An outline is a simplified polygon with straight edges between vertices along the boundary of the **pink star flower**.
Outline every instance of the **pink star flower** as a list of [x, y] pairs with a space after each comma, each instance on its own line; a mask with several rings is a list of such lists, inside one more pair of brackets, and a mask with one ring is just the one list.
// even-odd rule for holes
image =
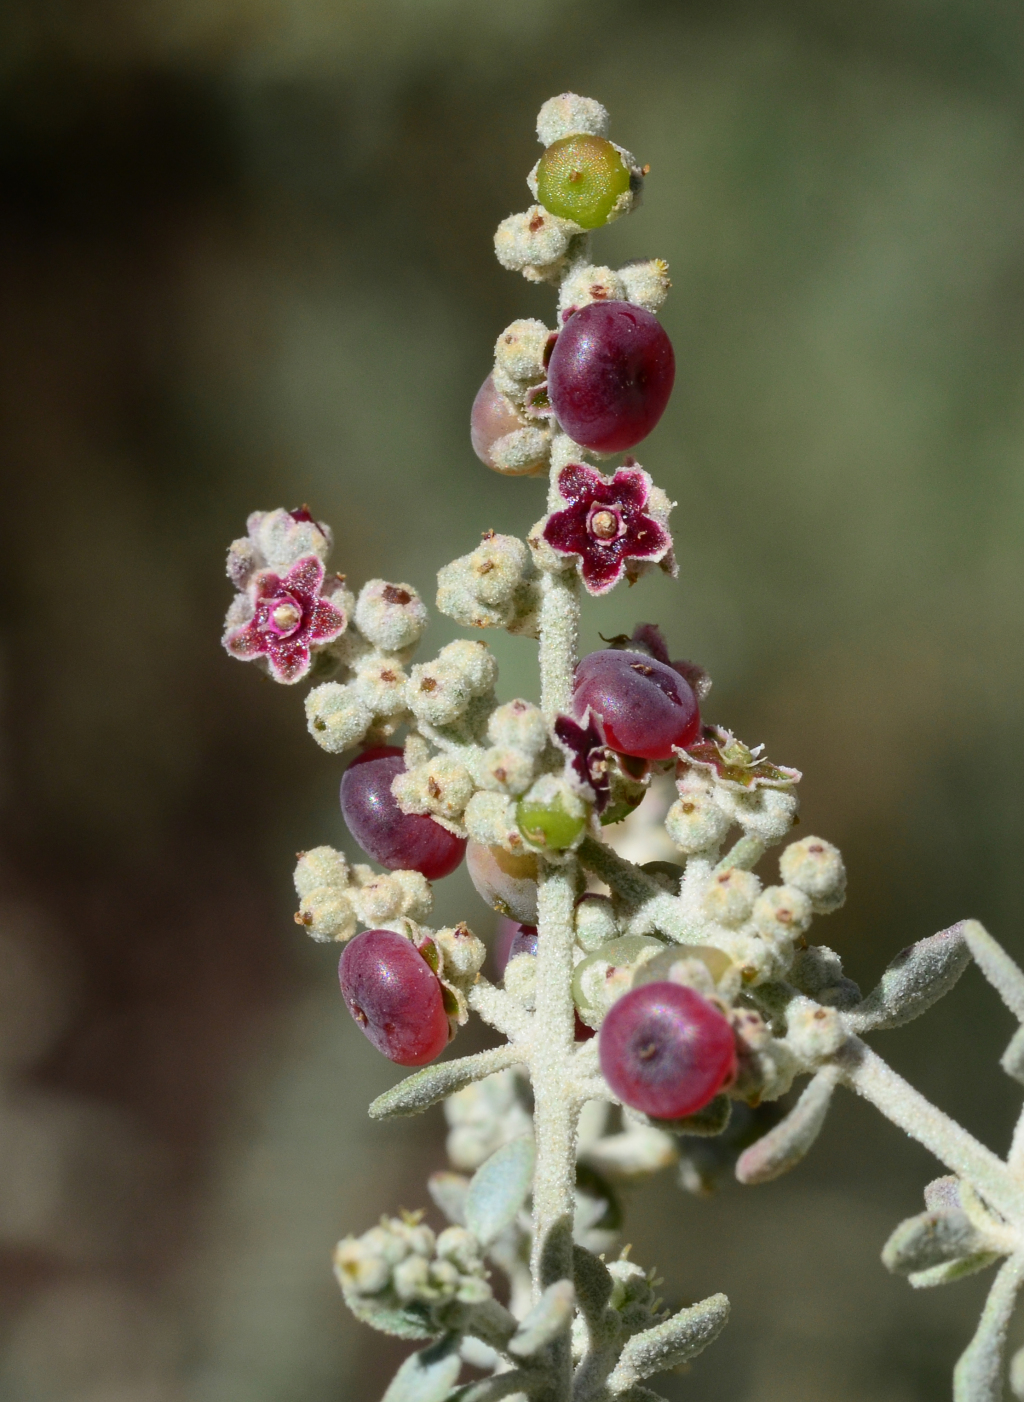
[[309, 554], [299, 559], [282, 578], [270, 569], [259, 571], [251, 580], [248, 593], [253, 615], [240, 626], [228, 626], [222, 642], [229, 653], [242, 661], [264, 658], [275, 681], [287, 684], [298, 682], [309, 670], [314, 649], [336, 639], [347, 628], [346, 612], [321, 595], [325, 572], [323, 563], [315, 554]]
[[667, 527], [647, 512], [652, 485], [649, 475], [630, 459], [610, 479], [586, 464], [570, 464], [560, 471], [557, 488], [568, 506], [550, 515], [543, 529], [544, 540], [558, 553], [578, 556], [584, 585], [593, 596], [605, 594], [630, 570], [629, 561], [658, 563], [667, 557], [673, 544]]

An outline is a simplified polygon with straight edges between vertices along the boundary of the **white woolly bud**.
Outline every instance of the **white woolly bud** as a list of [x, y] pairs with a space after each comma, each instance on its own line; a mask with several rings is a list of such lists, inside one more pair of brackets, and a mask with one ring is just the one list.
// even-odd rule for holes
[[583, 134], [606, 137], [609, 129], [609, 114], [602, 104], [595, 100], [570, 93], [565, 93], [549, 99], [543, 104], [538, 115], [536, 126], [538, 140], [546, 147], [568, 135]]
[[357, 926], [356, 914], [350, 894], [335, 887], [316, 888], [301, 900], [300, 907], [295, 919], [316, 942], [346, 941], [355, 933]]
[[315, 688], [306, 696], [305, 707], [308, 731], [320, 746], [330, 753], [339, 753], [361, 742], [373, 721], [373, 714], [358, 692], [350, 686], [332, 682]]
[[427, 919], [432, 907], [432, 887], [420, 872], [404, 870], [378, 874], [368, 867], [360, 865], [355, 870], [357, 884], [350, 892], [351, 901], [364, 924], [372, 928], [404, 917], [416, 921]]
[[486, 945], [463, 923], [456, 926], [443, 928], [433, 935], [434, 942], [440, 950], [443, 958], [443, 976], [448, 980], [467, 984], [473, 982], [483, 965], [487, 952]]
[[620, 277], [610, 267], [589, 265], [573, 271], [563, 281], [560, 288], [558, 305], [559, 323], [563, 321], [566, 315], [595, 301], [626, 300], [626, 289]]
[[504, 973], [503, 984], [507, 993], [528, 1009], [532, 1009], [535, 1001], [537, 961], [536, 956], [524, 953], [510, 960], [506, 966]]
[[519, 476], [534, 476], [539, 474], [547, 464], [552, 437], [552, 429], [535, 426], [527, 426], [513, 431], [495, 440], [490, 447], [490, 455], [496, 470], [506, 475]]
[[665, 830], [671, 841], [687, 855], [698, 853], [714, 847], [722, 841], [731, 825], [732, 819], [715, 801], [705, 794], [695, 793], [685, 793], [670, 808], [665, 819]]
[[487, 532], [481, 544], [474, 551], [442, 568], [438, 574], [437, 605], [440, 611], [468, 626], [513, 626], [536, 609], [540, 599], [533, 587], [535, 572], [526, 544], [516, 537]]
[[548, 342], [553, 333], [539, 320], [531, 318], [514, 321], [498, 337], [495, 346], [495, 384], [504, 392], [499, 376], [507, 376], [515, 384], [531, 383], [543, 379], [546, 372], [545, 359]]
[[808, 1065], [813, 1065], [836, 1052], [846, 1039], [847, 1035], [841, 1016], [835, 1009], [821, 1006], [807, 998], [801, 996], [791, 1000], [786, 1009], [787, 1032], [786, 1041], [795, 1054]]
[[574, 913], [574, 925], [576, 941], [586, 952], [592, 952], [618, 936], [619, 929], [612, 902], [608, 897], [593, 893], [589, 893], [580, 898]]
[[583, 231], [574, 222], [559, 218], [538, 205], [533, 205], [525, 212], [509, 216], [499, 224], [494, 240], [495, 252], [500, 264], [508, 270], [521, 272], [528, 280], [540, 282], [555, 279], [565, 264], [567, 251], [572, 238]]
[[473, 699], [486, 693], [492, 688], [497, 677], [497, 663], [485, 644], [466, 640], [457, 640], [444, 647], [432, 663], [420, 664], [412, 668], [406, 691], [408, 705], [420, 719], [430, 724], [443, 725], [453, 722], [465, 713]]
[[655, 314], [664, 303], [671, 286], [671, 281], [668, 275], [668, 264], [660, 259], [633, 261], [618, 270], [618, 276], [623, 286], [626, 300]]
[[375, 716], [392, 717], [405, 710], [405, 689], [408, 679], [404, 670], [388, 655], [376, 651], [361, 656], [355, 668], [355, 677], [350, 684]]
[[355, 623], [360, 632], [376, 647], [384, 651], [397, 652], [413, 646], [420, 640], [428, 622], [427, 609], [417, 591], [409, 584], [395, 584], [379, 579], [367, 581], [360, 592], [355, 607]]
[[475, 766], [476, 777], [481, 788], [519, 796], [529, 788], [535, 776], [536, 764], [534, 756], [521, 750], [506, 746], [494, 746], [484, 751], [479, 757]]
[[730, 868], [713, 876], [702, 900], [703, 912], [714, 922], [728, 926], [738, 926], [748, 919], [761, 889], [760, 881], [753, 873], [735, 868]]
[[320, 846], [299, 855], [294, 875], [295, 888], [300, 900], [318, 888], [331, 887], [343, 890], [348, 886], [350, 874], [347, 861], [341, 853], [328, 846]]
[[489, 719], [487, 733], [489, 738], [495, 745], [509, 746], [536, 756], [544, 750], [548, 741], [547, 723], [542, 711], [533, 703], [520, 699], [515, 699], [496, 708]]
[[408, 814], [435, 814], [451, 821], [458, 820], [474, 791], [473, 779], [465, 766], [455, 758], [443, 754], [432, 757], [424, 764], [398, 774], [392, 784], [392, 792], [402, 811]]
[[750, 792], [736, 793], [719, 786], [716, 799], [725, 807], [729, 809], [733, 818], [751, 835], [767, 843], [778, 841], [792, 826], [798, 804], [797, 796], [793, 790], [763, 787]]
[[516, 800], [501, 793], [478, 790], [472, 797], [466, 807], [463, 820], [470, 837], [476, 842], [487, 847], [498, 846], [511, 853], [520, 854], [528, 850], [516, 823]]
[[796, 939], [810, 927], [813, 914], [811, 903], [805, 893], [792, 886], [768, 887], [754, 903], [752, 915], [755, 926], [765, 939], [777, 943], [789, 943]]
[[714, 947], [719, 949], [731, 959], [737, 968], [744, 986], [756, 986], [764, 982], [778, 979], [785, 974], [791, 946], [782, 947], [751, 932], [748, 926], [746, 930], [730, 930], [725, 927], [714, 933]]
[[815, 913], [828, 913], [840, 907], [845, 900], [846, 882], [846, 871], [839, 849], [821, 838], [808, 837], [786, 846], [780, 858], [780, 871], [784, 882], [801, 890], [810, 898]]
[[[325, 524], [309, 520], [298, 520], [286, 509], [280, 508], [269, 512], [254, 512], [247, 518], [247, 536], [252, 548], [250, 557], [257, 568], [269, 568], [278, 573], [286, 572], [303, 555], [314, 554], [325, 561], [332, 545], [331, 531]], [[229, 574], [231, 569], [229, 556]]]

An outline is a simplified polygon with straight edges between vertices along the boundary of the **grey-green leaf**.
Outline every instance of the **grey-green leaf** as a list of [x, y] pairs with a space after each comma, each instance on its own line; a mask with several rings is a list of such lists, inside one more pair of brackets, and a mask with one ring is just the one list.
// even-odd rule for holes
[[465, 1203], [470, 1181], [464, 1175], [448, 1171], [437, 1171], [428, 1178], [427, 1186], [431, 1197], [437, 1207], [443, 1212], [450, 1222], [461, 1226], [465, 1226]]
[[960, 1209], [937, 1209], [904, 1220], [893, 1232], [882, 1251], [882, 1262], [891, 1273], [906, 1275], [929, 1270], [935, 1266], [962, 1259], [977, 1253], [984, 1245], [978, 1232], [964, 1211]]
[[344, 1297], [347, 1305], [357, 1319], [379, 1331], [404, 1339], [419, 1341], [436, 1337], [440, 1330], [433, 1326], [426, 1306], [414, 1305], [399, 1307], [377, 1303], [372, 1297], [345, 1292]]
[[795, 1166], [806, 1154], [817, 1138], [825, 1119], [839, 1073], [830, 1065], [818, 1071], [808, 1084], [797, 1103], [782, 1121], [743, 1152], [736, 1163], [735, 1174], [740, 1183], [750, 1185], [765, 1183], [776, 1178]]
[[524, 1318], [508, 1346], [509, 1353], [522, 1358], [531, 1358], [569, 1329], [574, 1314], [575, 1294], [573, 1283], [568, 1280], [560, 1280], [548, 1287], [537, 1302]]
[[697, 1355], [715, 1339], [727, 1323], [730, 1309], [728, 1298], [723, 1294], [717, 1294], [681, 1311], [663, 1323], [634, 1335], [626, 1342], [617, 1365], [608, 1378], [608, 1389], [613, 1394], [622, 1394], [652, 1375], [671, 1369]]
[[381, 1402], [445, 1402], [457, 1380], [462, 1361], [458, 1351], [458, 1339], [456, 1335], [448, 1335], [437, 1343], [410, 1356], [403, 1364], [391, 1383]]
[[470, 1183], [464, 1207], [466, 1225], [485, 1247], [512, 1223], [523, 1205], [532, 1185], [535, 1160], [535, 1145], [532, 1136], [524, 1135], [512, 1140], [497, 1150], [477, 1171]]
[[953, 987], [970, 961], [971, 951], [965, 938], [965, 927], [977, 922], [959, 922], [953, 926], [906, 948], [891, 962], [875, 989], [846, 1015], [852, 1029], [859, 1032], [895, 1028], [912, 1020], [924, 1012]]
[[1000, 995], [1007, 1007], [1024, 1024], [1024, 974], [1002, 947], [984, 928], [978, 921], [963, 921], [965, 938], [971, 953], [983, 974]]
[[909, 1284], [916, 1289], [932, 1288], [951, 1283], [986, 1269], [998, 1259], [998, 1254], [991, 1252], [978, 1252], [976, 1254], [933, 1267], [927, 1270], [912, 1273], [908, 1277]]
[[1022, 1258], [1012, 1256], [1002, 1267], [994, 1280], [975, 1335], [959, 1360], [954, 1371], [953, 1402], [1001, 1402], [1003, 1395], [1003, 1364], [1008, 1328], [1022, 1279]]
[[511, 1043], [474, 1055], [428, 1066], [410, 1076], [372, 1102], [369, 1108], [370, 1118], [381, 1119], [420, 1113], [471, 1083], [515, 1064], [520, 1058]]

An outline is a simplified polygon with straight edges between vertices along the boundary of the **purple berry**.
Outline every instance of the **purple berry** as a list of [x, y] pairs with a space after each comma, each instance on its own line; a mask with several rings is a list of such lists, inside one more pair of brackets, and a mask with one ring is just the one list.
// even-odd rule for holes
[[674, 383], [675, 365], [672, 344], [658, 320], [644, 309], [622, 301], [594, 301], [571, 316], [555, 342], [548, 369], [549, 399], [562, 429], [576, 442], [598, 452], [617, 453], [631, 448], [650, 433], [664, 412]]
[[365, 1035], [382, 1054], [400, 1065], [417, 1066], [432, 1061], [443, 1051], [449, 1039], [449, 1022], [445, 1012], [441, 985], [424, 958], [408, 939], [390, 930], [370, 930], [357, 935], [346, 945], [339, 963], [339, 980], [345, 1004]]
[[429, 880], [437, 880], [451, 873], [461, 863], [466, 847], [466, 840], [455, 836], [427, 815], [409, 815], [402, 813], [391, 791], [392, 781], [405, 768], [402, 749], [394, 747], [378, 747], [366, 750], [351, 763], [341, 782], [341, 810], [348, 828], [364, 852], [387, 868], [418, 870]]
[[674, 747], [686, 748], [699, 737], [701, 722], [697, 695], [681, 673], [645, 653], [608, 649], [586, 655], [577, 666], [572, 708], [581, 719], [588, 706], [602, 723], [607, 743], [617, 753], [643, 760], [670, 759]]
[[602, 1071], [611, 1088], [624, 1104], [659, 1119], [677, 1119], [691, 1115], [705, 1106], [734, 1079], [736, 1068], [735, 1038], [731, 1026], [721, 1012], [689, 987], [671, 982], [652, 982], [632, 989], [612, 1005], [599, 1031], [599, 1058]]
[[518, 931], [512, 939], [509, 950], [508, 959], [510, 960], [520, 955], [537, 956], [538, 934], [535, 926], [525, 924], [520, 926]]

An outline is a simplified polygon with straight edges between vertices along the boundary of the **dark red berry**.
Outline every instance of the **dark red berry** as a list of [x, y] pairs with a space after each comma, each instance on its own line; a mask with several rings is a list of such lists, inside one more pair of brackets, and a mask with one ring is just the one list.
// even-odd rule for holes
[[444, 1010], [441, 984], [420, 953], [408, 939], [390, 930], [370, 930], [357, 935], [346, 945], [339, 963], [339, 979], [343, 998], [355, 1021], [374, 1046], [394, 1063], [410, 1066], [423, 1065], [437, 1057], [449, 1041], [449, 1022]]
[[732, 1028], [721, 1012], [689, 987], [671, 982], [654, 982], [634, 988], [613, 1004], [601, 1025], [599, 1037], [599, 1061], [607, 1083], [624, 1104], [659, 1119], [676, 1119], [696, 1113], [733, 1081], [736, 1068], [735, 1040]]
[[613, 453], [627, 450], [645, 438], [657, 424], [667, 404], [674, 383], [675, 365], [672, 344], [657, 318], [642, 308], [620, 301], [594, 301], [574, 314], [562, 329], [552, 351], [547, 380], [550, 401], [561, 427], [574, 441], [595, 451]]
[[646, 653], [609, 649], [584, 656], [576, 671], [573, 707], [577, 717], [582, 717], [588, 707], [602, 722], [607, 744], [618, 753], [644, 760], [669, 759], [674, 747], [685, 748], [699, 737], [701, 722], [698, 701], [693, 688], [680, 673]]
[[451, 872], [462, 862], [467, 840], [457, 837], [427, 815], [403, 814], [390, 790], [393, 780], [405, 768], [402, 750], [395, 747], [377, 747], [364, 752], [351, 763], [341, 782], [341, 810], [348, 828], [364, 852], [387, 868], [417, 870], [430, 880], [438, 880]]
[[511, 942], [508, 956], [510, 960], [520, 955], [537, 956], [538, 935], [536, 927], [529, 925], [521, 925]]

